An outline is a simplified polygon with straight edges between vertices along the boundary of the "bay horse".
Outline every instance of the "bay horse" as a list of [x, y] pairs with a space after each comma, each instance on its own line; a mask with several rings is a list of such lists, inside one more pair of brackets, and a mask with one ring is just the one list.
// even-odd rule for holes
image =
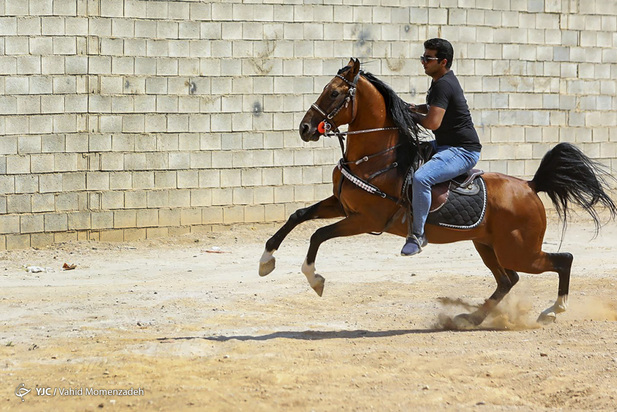
[[[407, 213], [402, 201], [408, 168], [415, 168], [422, 157], [418, 136], [418, 127], [407, 104], [388, 86], [369, 73], [363, 72], [357, 59], [351, 59], [325, 87], [316, 101], [306, 113], [299, 126], [299, 132], [303, 142], [316, 141], [330, 129], [337, 132], [340, 125], [348, 125], [346, 146], [340, 136], [343, 157], [333, 171], [333, 195], [311, 206], [297, 210], [267, 242], [260, 261], [259, 274], [264, 277], [275, 269], [274, 253], [288, 234], [299, 224], [311, 219], [343, 218], [337, 222], [316, 230], [310, 239], [310, 246], [301, 270], [319, 297], [323, 292], [325, 279], [315, 271], [315, 262], [318, 249], [322, 243], [332, 238], [376, 232], [386, 232], [404, 237], [408, 234], [405, 219]], [[538, 321], [545, 323], [555, 320], [557, 314], [566, 311], [573, 254], [567, 253], [548, 253], [541, 250], [547, 223], [545, 208], [537, 193], [546, 192], [554, 204], [565, 227], [570, 203], [575, 203], [591, 214], [598, 232], [600, 224], [595, 207], [598, 203], [608, 208], [613, 219], [617, 213], [617, 208], [606, 192], [607, 183], [603, 176], [606, 172], [603, 167], [569, 143], [559, 143], [545, 154], [533, 179], [528, 181], [499, 173], [485, 173], [486, 209], [481, 223], [474, 228], [462, 230], [426, 224], [425, 232], [429, 243], [449, 243], [471, 239], [483, 262], [493, 272], [497, 285], [496, 290], [476, 311], [454, 317], [455, 326], [467, 327], [480, 325], [492, 310], [520, 279], [517, 271], [535, 274], [551, 271], [559, 275], [558, 294], [555, 303], [540, 314]]]

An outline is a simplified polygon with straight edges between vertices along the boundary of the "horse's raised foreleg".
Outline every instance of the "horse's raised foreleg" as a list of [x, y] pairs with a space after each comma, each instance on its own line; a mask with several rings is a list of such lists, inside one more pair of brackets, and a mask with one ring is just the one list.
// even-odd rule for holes
[[287, 235], [298, 225], [308, 220], [323, 218], [332, 218], [344, 216], [344, 212], [340, 203], [336, 197], [332, 196], [306, 208], [299, 209], [292, 214], [287, 221], [266, 243], [264, 252], [260, 260], [259, 271], [260, 276], [266, 276], [274, 270], [275, 266], [275, 259], [273, 255]]
[[355, 214], [333, 224], [318, 229], [311, 237], [309, 249], [305, 261], [302, 266], [302, 273], [306, 276], [309, 283], [319, 296], [322, 296], [325, 280], [322, 276], [316, 273], [315, 268], [315, 261], [318, 249], [323, 242], [333, 238], [345, 236], [351, 236], [383, 229], [372, 224], [368, 220], [366, 215]]
[[498, 261], [494, 251], [491, 247], [474, 241], [474, 245], [486, 266], [492, 271], [497, 283], [497, 287], [494, 293], [485, 302], [481, 307], [471, 314], [462, 314], [455, 317], [454, 321], [457, 326], [464, 329], [468, 326], [476, 326], [480, 325], [497, 305], [509, 292], [519, 279], [517, 272], [503, 268]]

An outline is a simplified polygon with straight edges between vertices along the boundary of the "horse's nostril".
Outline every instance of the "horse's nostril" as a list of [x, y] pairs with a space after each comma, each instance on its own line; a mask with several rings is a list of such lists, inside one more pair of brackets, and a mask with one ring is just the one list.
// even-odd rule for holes
[[308, 133], [310, 129], [310, 125], [307, 123], [303, 123], [300, 125], [300, 129], [301, 135], [304, 135]]

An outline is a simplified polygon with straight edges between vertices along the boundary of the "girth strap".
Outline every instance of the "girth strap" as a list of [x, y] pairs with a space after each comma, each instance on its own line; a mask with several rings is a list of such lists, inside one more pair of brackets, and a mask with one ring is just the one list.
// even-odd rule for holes
[[388, 199], [397, 203], [398, 203], [400, 199], [389, 195], [382, 191], [377, 187], [370, 183], [354, 175], [349, 168], [343, 161], [341, 158], [337, 166], [341, 172], [344, 177], [352, 183], [369, 193], [373, 194], [385, 199]]

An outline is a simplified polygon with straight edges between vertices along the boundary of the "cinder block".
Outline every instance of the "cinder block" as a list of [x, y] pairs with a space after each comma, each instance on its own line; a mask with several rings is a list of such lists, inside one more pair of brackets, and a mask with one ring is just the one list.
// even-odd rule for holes
[[109, 229], [113, 228], [114, 217], [113, 212], [107, 211], [101, 212], [91, 212], [91, 229], [96, 230], [105, 229]]
[[265, 204], [264, 207], [264, 220], [268, 222], [278, 222], [286, 220], [285, 210], [285, 206], [276, 204]]
[[179, 152], [173, 153], [169, 153], [169, 165], [170, 169], [190, 169], [190, 152]]
[[190, 190], [182, 189], [178, 189], [173, 192], [173, 196], [169, 196], [169, 207], [176, 208], [183, 208], [190, 207]]
[[31, 248], [42, 248], [54, 244], [54, 235], [51, 233], [34, 233], [30, 235], [31, 243]]
[[100, 157], [101, 171], [123, 170], [124, 166], [124, 155], [121, 153], [102, 153]]
[[188, 234], [191, 233], [192, 227], [190, 226], [184, 226], [182, 227], [172, 227], [168, 228], [169, 234], [169, 236], [174, 236], [172, 237], [179, 236], [183, 236]]
[[[236, 187], [241, 186], [241, 170], [237, 169], [226, 169], [220, 171], [220, 175], [221, 187]], [[204, 172], [206, 171], [201, 171]]]
[[90, 216], [90, 212], [78, 212], [74, 213], [68, 213], [68, 230], [85, 230], [91, 228]]
[[109, 182], [109, 173], [105, 172], [90, 172], [86, 174], [86, 190], [98, 190], [102, 191], [109, 190], [110, 187]]
[[109, 180], [110, 178], [109, 184], [111, 190], [125, 190], [133, 188], [133, 174], [130, 172], [115, 172], [109, 173]]
[[181, 213], [180, 209], [158, 209], [158, 224], [161, 226], [179, 226], [181, 223]]
[[154, 182], [154, 172], [148, 171], [144, 172], [136, 172], [132, 174], [133, 182], [133, 189], [151, 189], [155, 187]]
[[[213, 188], [223, 186], [228, 186], [232, 181], [227, 179], [231, 178], [226, 171], [219, 172], [218, 170], [199, 170], [199, 187], [204, 188]], [[221, 179], [221, 173], [225, 176], [223, 185]], [[237, 171], [233, 171], [230, 173], [234, 174], [237, 180]]]
[[147, 232], [145, 228], [141, 229], [125, 229], [124, 232], [124, 242], [126, 242], [137, 241], [146, 239], [147, 236]]
[[124, 230], [103, 230], [101, 231], [100, 232], [100, 241], [103, 242], [123, 242], [124, 240]]
[[294, 201], [294, 190], [292, 185], [285, 185], [287, 186], [274, 187], [274, 202], [277, 204], [292, 202]]
[[219, 206], [228, 205], [232, 204], [232, 200], [233, 190], [232, 188], [219, 188], [221, 189], [214, 188], [212, 191], [212, 206]]
[[253, 205], [251, 206], [246, 206], [244, 213], [244, 222], [263, 222], [265, 218], [265, 209], [264, 205]]
[[201, 218], [202, 213], [200, 208], [192, 208], [190, 209], [185, 209], [181, 210], [181, 225], [193, 225], [202, 223]]
[[55, 196], [52, 194], [33, 194], [32, 199], [32, 209], [33, 213], [48, 212], [53, 212], [55, 209]]
[[79, 210], [79, 193], [60, 193], [55, 195], [56, 206], [55, 209], [57, 211], [75, 211]]
[[154, 188], [159, 189], [173, 189], [177, 187], [177, 183], [176, 179], [177, 175], [175, 171], [158, 171], [154, 173]]
[[38, 191], [39, 185], [39, 177], [36, 175], [29, 174], [31, 175], [19, 175], [15, 176], [15, 193], [34, 193]]
[[178, 171], [177, 177], [178, 181], [178, 188], [199, 188], [199, 171]]
[[30, 234], [12, 234], [6, 236], [6, 246], [7, 250], [27, 249], [31, 247], [30, 240]]
[[54, 243], [61, 243], [73, 241], [77, 241], [78, 240], [78, 236], [77, 232], [67, 232], [63, 231], [63, 232], [54, 233]]
[[29, 134], [28, 124], [29, 122], [21, 116], [7, 116], [5, 119], [5, 134]]
[[11, 195], [6, 197], [7, 205], [7, 213], [32, 213], [31, 194], [24, 194], [22, 195]]
[[242, 206], [231, 206], [223, 208], [223, 223], [227, 224], [240, 223], [244, 222], [244, 211], [246, 209]]
[[147, 239], [152, 239], [164, 237], [168, 237], [169, 235], [169, 228], [164, 227], [160, 227], [158, 228], [147, 228], [146, 231], [146, 235]]
[[102, 208], [111, 210], [124, 208], [124, 193], [116, 191], [112, 191], [108, 192], [103, 192], [102, 197]]
[[191, 191], [191, 207], [211, 206], [212, 202], [212, 194], [210, 189], [196, 189]]
[[254, 199], [254, 189], [252, 188], [239, 187], [233, 189], [232, 201], [234, 205], [243, 205], [252, 204]]
[[68, 214], [51, 213], [53, 214], [47, 214], [43, 215], [44, 217], [44, 230], [47, 232], [65, 232], [68, 228]]
[[158, 210], [150, 209], [143, 209], [141, 210], [137, 210], [137, 227], [140, 228], [154, 227], [159, 225], [159, 215]]
[[255, 187], [254, 190], [254, 204], [269, 204], [274, 202], [274, 187]]
[[15, 192], [15, 177], [13, 176], [0, 175], [0, 194], [4, 195], [9, 194], [14, 194]]
[[113, 212], [114, 214], [114, 228], [136, 228], [136, 219], [137, 213], [133, 210], [118, 210]]
[[0, 215], [0, 234], [16, 234], [20, 233], [20, 217], [17, 215]]
[[148, 169], [147, 159], [145, 153], [126, 153], [125, 156], [125, 170], [129, 171], [133, 170], [137, 171], [138, 170], [144, 170]]
[[241, 170], [241, 180], [242, 186], [262, 186], [262, 170], [258, 168], [253, 168], [251, 169], [245, 169]]
[[44, 219], [43, 215], [39, 214], [35, 214], [33, 215], [22, 215], [20, 218], [20, 230], [22, 234], [44, 232]]
[[147, 207], [146, 192], [142, 191], [129, 191], [125, 193], [125, 208], [132, 209], [142, 209]]
[[[212, 156], [211, 152], [207, 151], [206, 152], [200, 151], [190, 152], [190, 169], [207, 169], [211, 167], [212, 163]], [[194, 150], [200, 150], [198, 148]]]
[[165, 190], [158, 190], [154, 191], [149, 191], [146, 193], [147, 199], [146, 198], [148, 208], [160, 208], [169, 206], [169, 191]]
[[211, 206], [213, 207], [207, 207], [202, 209], [202, 222], [205, 224], [212, 224], [223, 223], [223, 209], [220, 207]]
[[30, 156], [20, 156], [10, 155], [6, 157], [6, 174], [25, 174], [30, 173], [31, 169], [30, 168]]

